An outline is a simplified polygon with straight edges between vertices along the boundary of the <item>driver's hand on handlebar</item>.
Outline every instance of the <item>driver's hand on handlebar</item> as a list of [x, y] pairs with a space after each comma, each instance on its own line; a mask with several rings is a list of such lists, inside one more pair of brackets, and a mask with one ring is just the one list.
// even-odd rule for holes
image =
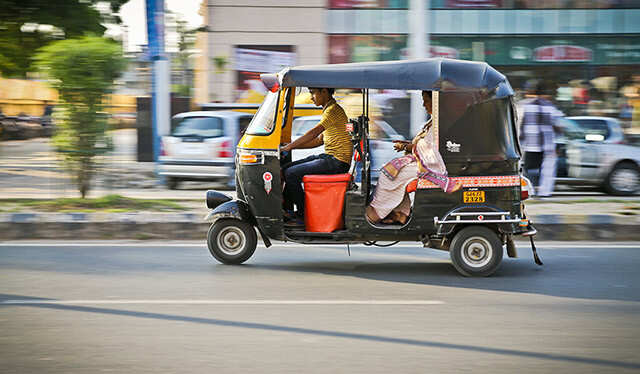
[[394, 150], [400, 152], [406, 150], [407, 145], [411, 143], [407, 141], [394, 140], [393, 143]]
[[289, 152], [290, 150], [289, 146], [290, 144], [291, 143], [287, 143], [285, 144], [281, 144], [280, 148], [280, 152], [282, 153], [285, 152]]

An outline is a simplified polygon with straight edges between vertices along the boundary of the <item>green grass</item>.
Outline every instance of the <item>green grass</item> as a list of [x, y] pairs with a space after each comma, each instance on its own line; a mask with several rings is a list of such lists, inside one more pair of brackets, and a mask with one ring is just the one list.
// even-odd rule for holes
[[172, 200], [160, 199], [141, 199], [129, 198], [118, 195], [108, 195], [103, 197], [94, 199], [68, 198], [62, 198], [45, 200], [41, 199], [0, 199], [0, 211], [18, 211], [26, 209], [39, 211], [54, 212], [115, 212], [148, 211], [177, 211], [187, 210], [190, 209]]

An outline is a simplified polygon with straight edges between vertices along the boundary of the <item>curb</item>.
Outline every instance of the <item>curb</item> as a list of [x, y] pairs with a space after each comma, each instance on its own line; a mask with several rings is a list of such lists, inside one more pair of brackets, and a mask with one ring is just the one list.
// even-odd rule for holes
[[[0, 240], [51, 239], [74, 239], [81, 240], [92, 239], [115, 240], [129, 239], [140, 240], [156, 239], [177, 240], [201, 240], [206, 238], [209, 225], [200, 214], [194, 213], [2, 213], [0, 217]], [[535, 240], [574, 241], [640, 241], [640, 216], [594, 215], [538, 215], [529, 217], [538, 231]]]

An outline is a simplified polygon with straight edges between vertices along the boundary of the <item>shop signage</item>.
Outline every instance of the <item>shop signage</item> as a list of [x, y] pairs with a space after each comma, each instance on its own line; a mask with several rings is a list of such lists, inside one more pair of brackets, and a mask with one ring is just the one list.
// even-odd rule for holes
[[502, 7], [502, 0], [446, 0], [446, 7], [453, 8], [489, 8]]
[[593, 53], [592, 53], [591, 49], [572, 45], [555, 45], [551, 46], [545, 46], [539, 47], [534, 50], [534, 60], [540, 62], [580, 62], [591, 61]]
[[459, 58], [459, 51], [454, 48], [443, 46], [430, 46], [430, 51], [431, 57], [439, 57], [456, 59]]
[[[504, 37], [472, 36], [467, 37], [455, 36], [431, 36], [430, 56], [484, 61], [496, 66], [513, 65], [567, 64], [590, 64], [601, 65], [640, 64], [640, 43], [636, 36], [508, 36]], [[368, 35], [330, 35], [329, 40], [330, 63], [381, 60], [398, 60], [406, 57], [404, 52], [407, 46], [407, 36], [393, 35], [372, 36]]]
[[[640, 64], [640, 44], [637, 37], [629, 36], [606, 37], [588, 36], [528, 37], [490, 37], [476, 36], [472, 37], [446, 36], [436, 36], [431, 39], [431, 47], [444, 47], [456, 50], [460, 59], [471, 60], [483, 60], [493, 65], [514, 65], [565, 64], [569, 63], [582, 64], [610, 65], [627, 64]], [[483, 44], [483, 55], [478, 53], [482, 48], [478, 48], [479, 43]]]

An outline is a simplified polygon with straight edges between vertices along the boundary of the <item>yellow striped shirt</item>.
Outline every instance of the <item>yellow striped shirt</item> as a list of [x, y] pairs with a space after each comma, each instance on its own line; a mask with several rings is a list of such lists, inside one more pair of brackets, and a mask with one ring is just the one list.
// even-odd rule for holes
[[350, 165], [353, 149], [350, 136], [346, 130], [345, 124], [349, 121], [343, 108], [332, 99], [323, 110], [322, 116], [319, 123], [324, 128], [323, 137], [325, 153], [330, 155]]

